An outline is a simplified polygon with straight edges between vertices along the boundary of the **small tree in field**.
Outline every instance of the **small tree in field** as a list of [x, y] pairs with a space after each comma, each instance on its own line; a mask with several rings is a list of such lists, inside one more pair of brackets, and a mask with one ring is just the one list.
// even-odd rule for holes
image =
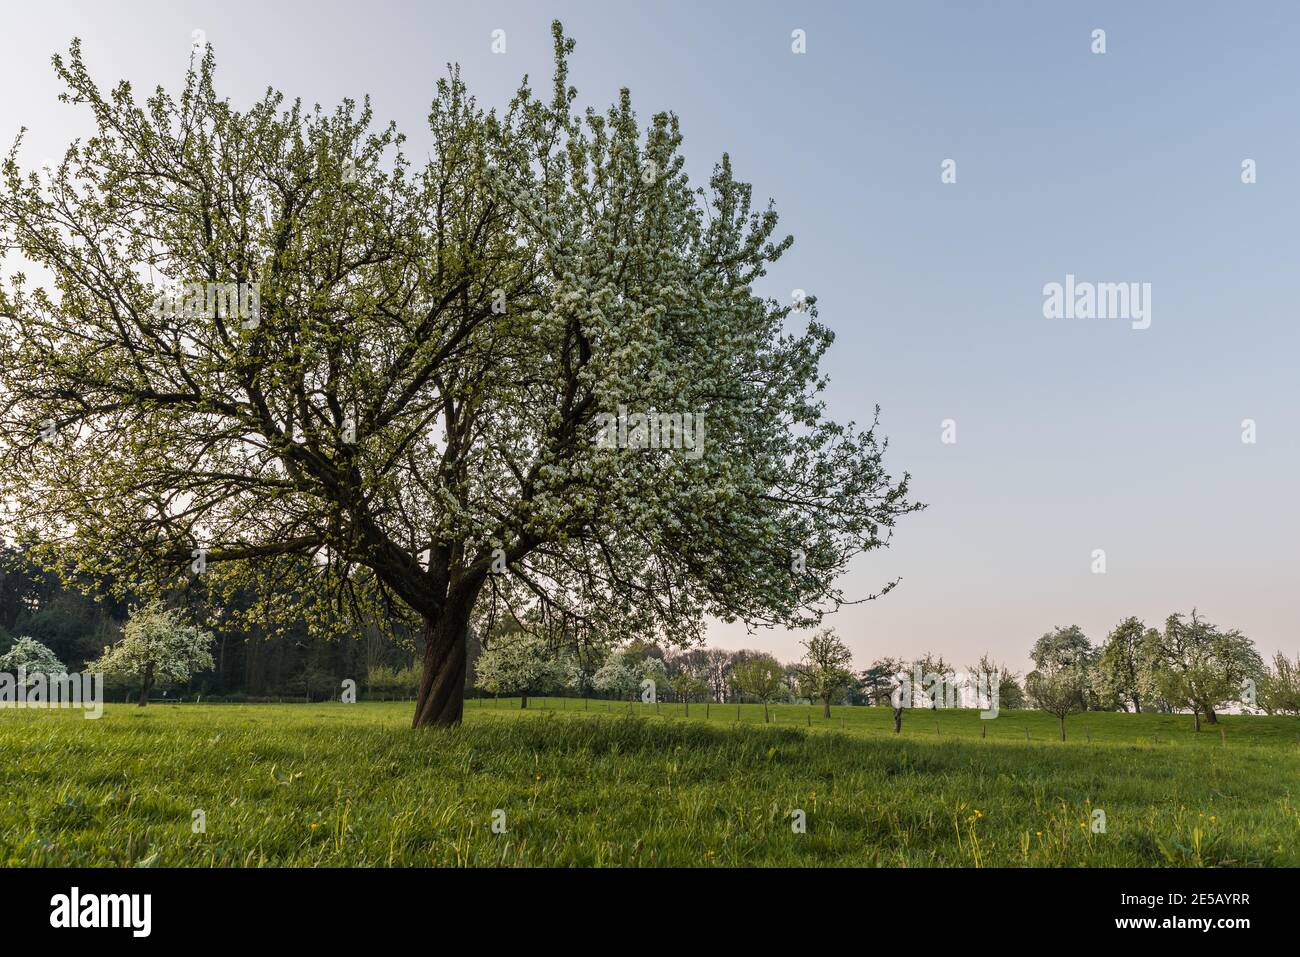
[[705, 695], [709, 689], [708, 682], [688, 668], [682, 667], [670, 676], [669, 681], [677, 697], [684, 705], [684, 714], [689, 717], [689, 705], [692, 699]]
[[881, 706], [883, 701], [888, 703], [892, 694], [898, 683], [899, 677], [906, 669], [905, 662], [901, 659], [886, 657], [873, 661], [869, 668], [860, 673], [864, 695], [872, 706]]
[[621, 699], [625, 696], [630, 702], [643, 688], [643, 684], [648, 680], [654, 683], [655, 688], [668, 683], [667, 669], [662, 659], [653, 655], [645, 656], [643, 652], [635, 648], [625, 648], [612, 653], [593, 677], [593, 684], [597, 689], [612, 694]]
[[1130, 703], [1135, 713], [1141, 713], [1143, 700], [1150, 704], [1154, 684], [1153, 657], [1159, 642], [1159, 633], [1154, 629], [1148, 629], [1137, 617], [1131, 616], [1118, 625], [1107, 638], [1096, 664], [1098, 690], [1104, 699], [1117, 701], [1126, 709]]
[[912, 701], [905, 704], [912, 707], [917, 701], [927, 701], [931, 709], [935, 710], [945, 704], [945, 687], [955, 683], [955, 670], [942, 656], [927, 651], [912, 663], [911, 671], [914, 680], [911, 684]]
[[541, 692], [565, 681], [568, 673], [567, 662], [561, 661], [547, 639], [539, 634], [527, 632], [510, 632], [497, 637], [480, 656], [476, 665], [478, 687], [495, 694], [520, 695], [522, 709], [526, 709], [530, 692]]
[[843, 695], [853, 676], [849, 669], [852, 662], [852, 653], [831, 629], [824, 629], [802, 643], [805, 649], [805, 654], [797, 669], [801, 686], [809, 696], [822, 701], [824, 719], [830, 719], [830, 703]]
[[160, 605], [152, 604], [131, 616], [124, 628], [121, 640], [107, 648], [91, 669], [106, 674], [138, 679], [141, 687], [138, 706], [147, 706], [149, 693], [158, 682], [181, 683], [200, 671], [214, 667], [214, 661], [210, 650], [213, 639], [212, 633], [185, 622], [177, 611], [163, 609]]
[[51, 649], [31, 637], [23, 636], [18, 638], [8, 652], [0, 656], [0, 673], [11, 673], [16, 676], [20, 667], [29, 677], [38, 674], [52, 675], [65, 673], [66, 669]]
[[1202, 713], [1210, 724], [1218, 723], [1216, 711], [1226, 703], [1240, 700], [1247, 678], [1258, 682], [1264, 675], [1264, 665], [1250, 640], [1236, 629], [1225, 631], [1200, 618], [1194, 608], [1189, 618], [1176, 613], [1168, 617], [1164, 633], [1159, 636], [1155, 654], [1156, 684], [1162, 696], [1172, 704], [1190, 709], [1194, 719], [1194, 729], [1199, 732]]
[[1098, 702], [1096, 670], [1096, 662], [1099, 653], [1078, 625], [1058, 627], [1038, 638], [1029, 654], [1035, 665], [1035, 672], [1054, 675], [1060, 672], [1078, 673], [1083, 683], [1082, 693], [1085, 711]]
[[1029, 696], [1039, 709], [1059, 718], [1061, 740], [1066, 741], [1065, 721], [1070, 714], [1082, 712], [1087, 708], [1087, 697], [1090, 687], [1090, 672], [1086, 662], [1065, 657], [1050, 656], [1027, 676], [1026, 683]]
[[734, 687], [742, 693], [755, 698], [763, 703], [765, 724], [769, 721], [769, 703], [782, 696], [784, 671], [780, 663], [772, 656], [763, 654], [752, 657], [737, 665], [733, 672], [732, 678]]
[[[982, 655], [977, 664], [969, 667], [966, 673], [978, 682], [990, 696], [996, 690], [999, 709], [1018, 709], [1024, 707], [1024, 694], [1019, 681], [1019, 675], [1006, 665], [995, 661], [987, 653]], [[983, 706], [977, 697], [975, 704], [978, 708]]]
[[634, 656], [624, 651], [617, 651], [609, 656], [596, 673], [593, 679], [594, 686], [600, 691], [611, 694], [621, 700], [625, 698], [629, 700], [638, 689], [643, 676], [640, 663]]

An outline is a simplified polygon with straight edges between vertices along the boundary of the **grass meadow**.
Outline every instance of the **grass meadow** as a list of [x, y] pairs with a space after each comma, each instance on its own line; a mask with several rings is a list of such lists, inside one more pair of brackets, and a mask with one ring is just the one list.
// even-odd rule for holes
[[[778, 706], [765, 726], [761, 705], [683, 706], [533, 698], [524, 712], [515, 700], [467, 702], [465, 723], [456, 729], [412, 732], [410, 703], [109, 705], [98, 721], [74, 711], [0, 711], [0, 862], [9, 866], [865, 866], [913, 867], [1300, 866], [1300, 720], [1230, 715], [1196, 735], [1190, 716], [1093, 713], [1071, 717], [1062, 744], [1055, 717], [1011, 710], [988, 722], [972, 710], [909, 711], [896, 737], [888, 708], [837, 707], [826, 721], [817, 707]], [[1104, 812], [1105, 832], [1095, 830], [1096, 811]]]

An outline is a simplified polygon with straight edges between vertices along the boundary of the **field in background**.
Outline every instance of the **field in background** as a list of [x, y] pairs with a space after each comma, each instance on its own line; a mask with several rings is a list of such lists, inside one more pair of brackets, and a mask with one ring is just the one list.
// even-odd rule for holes
[[[648, 705], [574, 699], [531, 699], [526, 712], [513, 700], [467, 702], [465, 726], [448, 731], [411, 732], [409, 702], [299, 705], [109, 705], [102, 720], [86, 721], [79, 712], [0, 711], [0, 862], [12, 866], [499, 865], [1300, 866], [1300, 720], [1229, 716], [1196, 735], [1189, 716], [1094, 713], [1070, 717], [1062, 744], [1054, 717], [1011, 710], [984, 722], [974, 710], [908, 711], [902, 736], [893, 735], [889, 709], [838, 707], [826, 722], [817, 707], [776, 706], [773, 724], [762, 725], [762, 706], [706, 706]], [[1093, 831], [1098, 809], [1105, 814], [1105, 833]], [[802, 810], [806, 832], [791, 826]], [[199, 810], [205, 832], [193, 832]]]

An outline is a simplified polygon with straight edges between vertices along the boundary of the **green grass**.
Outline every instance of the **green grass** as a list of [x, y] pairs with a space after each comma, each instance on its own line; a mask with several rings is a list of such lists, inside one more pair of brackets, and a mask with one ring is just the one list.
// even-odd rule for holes
[[[465, 725], [449, 731], [411, 732], [409, 703], [289, 705], [110, 705], [98, 722], [74, 712], [0, 711], [0, 864], [66, 866], [449, 865], [1300, 866], [1300, 720], [1223, 716], [1221, 726], [1193, 734], [1190, 716], [1093, 714], [1071, 717], [1061, 744], [1054, 717], [1013, 711], [982, 723], [976, 711], [908, 711], [902, 736], [893, 735], [888, 709], [836, 708], [827, 722], [816, 707], [778, 706], [766, 727], [758, 706], [713, 706], [693, 705], [688, 720], [679, 705], [648, 705], [533, 698], [526, 713], [513, 701], [467, 703]], [[1089, 827], [1095, 809], [1106, 812], [1105, 834]], [[805, 811], [806, 833], [793, 832], [790, 814]], [[191, 832], [195, 809], [206, 814], [206, 833]], [[495, 809], [504, 810], [506, 834], [491, 830]]]

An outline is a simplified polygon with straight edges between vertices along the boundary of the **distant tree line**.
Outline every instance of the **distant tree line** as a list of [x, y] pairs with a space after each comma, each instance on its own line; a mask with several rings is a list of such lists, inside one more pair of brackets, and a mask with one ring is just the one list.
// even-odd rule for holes
[[[212, 607], [202, 593], [173, 595], [171, 603], [191, 621], [201, 621], [212, 634], [212, 666], [197, 672], [186, 682], [155, 681], [151, 690], [158, 696], [179, 694], [209, 698], [319, 700], [338, 697], [342, 680], [351, 678], [364, 688], [366, 675], [373, 673], [378, 681], [373, 697], [410, 697], [409, 693], [392, 682], [392, 676], [409, 670], [415, 660], [414, 641], [391, 636], [393, 629], [368, 624], [352, 639], [323, 641], [310, 635], [306, 620], [256, 627], [236, 627], [226, 612], [229, 606]], [[0, 656], [8, 652], [21, 637], [29, 637], [49, 649], [69, 671], [83, 671], [121, 638], [132, 611], [147, 604], [142, 600], [108, 598], [107, 583], [86, 581], [78, 588], [64, 586], [56, 576], [42, 571], [19, 550], [0, 546]], [[227, 600], [248, 609], [266, 599], [293, 601], [292, 585], [286, 583], [279, 594], [234, 593]], [[129, 681], [109, 680], [109, 692], [114, 697], [139, 688]]]
[[[467, 694], [516, 697], [525, 708], [531, 695], [557, 694], [621, 700], [638, 700], [651, 680], [656, 700], [684, 704], [816, 702], [827, 716], [832, 704], [894, 707], [898, 728], [903, 708], [945, 706], [942, 696], [926, 695], [913, 676], [936, 677], [949, 686], [976, 676], [986, 690], [996, 682], [999, 710], [1033, 707], [1059, 717], [1063, 737], [1067, 716], [1092, 709], [1189, 713], [1197, 729], [1234, 705], [1271, 714], [1300, 715], [1300, 663], [1279, 652], [1266, 663], [1243, 634], [1210, 624], [1195, 611], [1168, 615], [1162, 631], [1131, 616], [1116, 625], [1098, 647], [1075, 625], [1055, 628], [1036, 640], [1030, 652], [1034, 668], [1025, 677], [986, 654], [960, 672], [940, 655], [928, 652], [913, 658], [884, 656], [856, 669], [851, 651], [830, 628], [804, 640], [801, 659], [783, 663], [767, 652], [698, 647], [682, 650], [635, 638], [611, 650], [569, 619], [476, 617], [470, 629]], [[181, 694], [210, 699], [337, 699], [343, 680], [353, 679], [367, 699], [407, 699], [417, 694], [420, 677], [415, 635], [386, 623], [367, 624], [350, 638], [325, 641], [310, 637], [307, 621], [235, 627], [257, 616], [229, 616], [200, 592], [172, 596], [181, 618], [202, 622], [211, 635], [210, 662], [198, 656], [198, 669], [185, 681], [168, 680], [168, 673], [127, 678], [128, 668], [110, 680], [110, 693]], [[54, 661], [70, 672], [128, 657], [126, 648], [112, 653], [141, 602], [105, 597], [104, 581], [69, 587], [41, 570], [18, 549], [0, 546], [0, 662], [38, 666]], [[287, 580], [276, 594], [235, 592], [226, 599], [250, 608], [269, 600], [294, 601], [293, 584]]]
[[[854, 670], [852, 652], [832, 629], [824, 629], [802, 642], [804, 653], [800, 660], [783, 663], [768, 652], [751, 649], [696, 648], [676, 650], [638, 639], [604, 653], [597, 649], [577, 647], [547, 636], [545, 628], [534, 623], [513, 623], [494, 629], [476, 663], [478, 691], [520, 699], [520, 707], [527, 707], [529, 695], [569, 694], [631, 701], [643, 696], [651, 681], [655, 700], [684, 704], [687, 710], [692, 703], [760, 703], [766, 706], [802, 702], [820, 704], [827, 718], [832, 704], [888, 706], [898, 693], [906, 674], [939, 675], [945, 682], [956, 678], [956, 671], [942, 657], [928, 653], [916, 659], [879, 658], [862, 670]], [[967, 670], [970, 675], [996, 676], [1002, 708], [1023, 708], [1026, 699], [1017, 673], [985, 656]]]
[[1203, 619], [1194, 608], [1189, 614], [1173, 613], [1166, 618], [1163, 630], [1151, 627], [1132, 615], [1114, 627], [1100, 647], [1095, 647], [1078, 626], [1059, 627], [1041, 637], [1030, 652], [1035, 665], [1025, 681], [1031, 705], [1059, 717], [1063, 739], [1067, 716], [1089, 709], [1189, 713], [1198, 732], [1202, 723], [1217, 724], [1219, 712], [1234, 707], [1274, 714], [1300, 714], [1300, 658], [1292, 662], [1280, 651], [1266, 664], [1250, 640], [1237, 629], [1223, 629]]

